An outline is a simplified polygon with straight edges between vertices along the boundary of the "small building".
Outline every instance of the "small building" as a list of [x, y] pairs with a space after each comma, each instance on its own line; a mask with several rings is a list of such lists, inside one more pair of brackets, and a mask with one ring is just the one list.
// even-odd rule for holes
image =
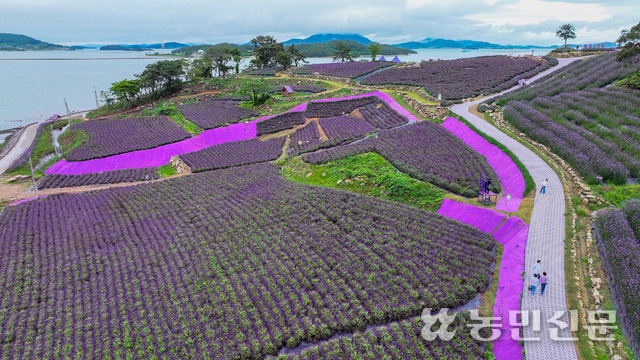
[[287, 97], [292, 95], [294, 92], [290, 86], [286, 85], [284, 86], [283, 86], [281, 90], [281, 94], [283, 97]]

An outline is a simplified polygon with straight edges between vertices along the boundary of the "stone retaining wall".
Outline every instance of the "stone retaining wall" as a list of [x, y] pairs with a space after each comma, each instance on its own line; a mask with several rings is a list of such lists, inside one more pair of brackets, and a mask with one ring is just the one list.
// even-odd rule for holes
[[436, 119], [441, 119], [445, 117], [449, 112], [449, 107], [442, 107], [438, 105], [428, 105], [414, 99], [403, 93], [394, 93], [394, 95], [400, 96], [408, 105], [422, 116], [427, 118]]

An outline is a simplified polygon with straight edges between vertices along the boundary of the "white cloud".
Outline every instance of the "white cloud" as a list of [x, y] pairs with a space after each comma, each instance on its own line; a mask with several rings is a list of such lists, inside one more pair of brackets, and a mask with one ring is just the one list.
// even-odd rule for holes
[[506, 4], [495, 9], [488, 13], [484, 13], [464, 16], [464, 18], [474, 20], [483, 25], [500, 26], [513, 25], [517, 26], [526, 25], [534, 25], [550, 20], [562, 22], [576, 22], [580, 21], [589, 22], [597, 22], [607, 20], [613, 18], [609, 8], [600, 4], [580, 4], [564, 2], [554, 2], [539, 0], [519, 0], [518, 3], [514, 3]]

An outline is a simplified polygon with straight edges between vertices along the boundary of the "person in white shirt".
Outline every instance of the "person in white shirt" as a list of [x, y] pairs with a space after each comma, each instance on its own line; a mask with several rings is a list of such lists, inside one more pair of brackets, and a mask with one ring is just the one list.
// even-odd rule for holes
[[540, 193], [545, 194], [546, 192], [546, 186], [548, 183], [548, 179], [546, 179], [542, 182], [542, 186], [540, 190]]

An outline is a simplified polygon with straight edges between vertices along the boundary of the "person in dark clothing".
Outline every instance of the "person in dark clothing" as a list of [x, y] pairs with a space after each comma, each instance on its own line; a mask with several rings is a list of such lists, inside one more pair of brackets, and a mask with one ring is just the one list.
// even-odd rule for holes
[[484, 193], [487, 194], [489, 193], [489, 191], [491, 184], [491, 178], [489, 178], [484, 184]]

